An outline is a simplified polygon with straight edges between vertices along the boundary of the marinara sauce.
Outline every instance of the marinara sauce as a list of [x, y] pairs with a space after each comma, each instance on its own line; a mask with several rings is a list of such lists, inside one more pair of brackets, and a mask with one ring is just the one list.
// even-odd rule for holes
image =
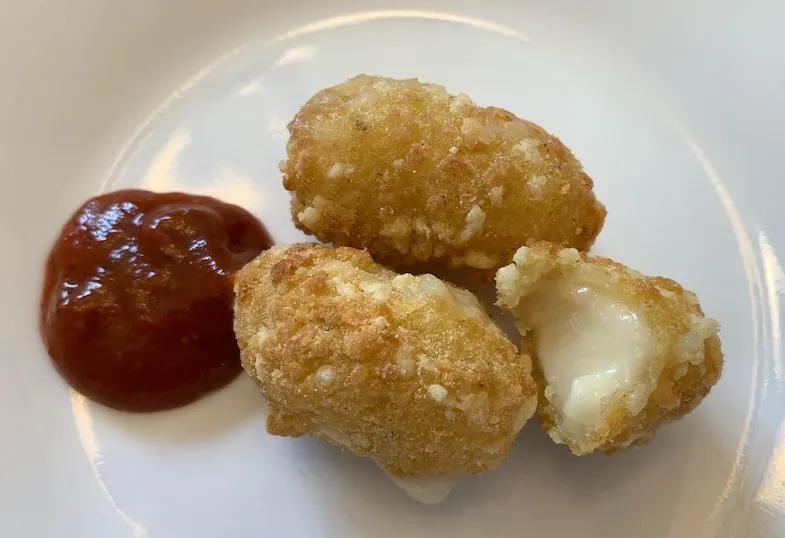
[[208, 197], [177, 193], [156, 193], [140, 190], [124, 190], [93, 197], [77, 210], [63, 228], [49, 255], [40, 305], [40, 330], [49, 354], [59, 372], [74, 388], [89, 398], [114, 408], [137, 411], [154, 411], [183, 405], [231, 381], [242, 370], [233, 329], [233, 273], [273, 244], [263, 225], [245, 209]]

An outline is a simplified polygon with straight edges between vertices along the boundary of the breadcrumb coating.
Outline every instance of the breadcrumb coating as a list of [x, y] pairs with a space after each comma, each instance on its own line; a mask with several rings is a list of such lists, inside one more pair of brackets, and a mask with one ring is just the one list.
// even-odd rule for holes
[[492, 278], [497, 268], [510, 262], [517, 247], [540, 239], [587, 251], [604, 224], [606, 209], [594, 196], [592, 181], [569, 150], [556, 138], [538, 126], [499, 108], [477, 106], [465, 95], [450, 96], [442, 86], [421, 83], [415, 79], [399, 80], [361, 75], [318, 93], [305, 104], [289, 125], [288, 160], [281, 163], [285, 188], [292, 192], [292, 215], [296, 226], [326, 242], [368, 249], [376, 261], [398, 268], [447, 266], [464, 268], [470, 273]]
[[[499, 270], [496, 277], [499, 306], [515, 313], [523, 339], [523, 350], [531, 352], [534, 359], [534, 374], [540, 390], [538, 412], [545, 429], [555, 442], [566, 444], [575, 454], [586, 454], [596, 449], [611, 452], [650, 441], [659, 425], [681, 418], [697, 406], [719, 379], [723, 362], [717, 322], [704, 316], [696, 296], [670, 279], [645, 276], [609, 259], [584, 254], [547, 243], [519, 249], [513, 263]], [[621, 348], [621, 354], [639, 355], [632, 363], [620, 364], [621, 375], [613, 368], [590, 379], [623, 379], [625, 373], [630, 376], [629, 385], [603, 395], [598, 393], [579, 401], [599, 406], [599, 416], [586, 428], [575, 428], [567, 414], [565, 402], [575, 395], [576, 381], [572, 380], [572, 392], [559, 394], [556, 386], [549, 384], [547, 370], [561, 367], [543, 354], [546, 344], [542, 336], [549, 327], [537, 324], [539, 313], [550, 307], [547, 302], [556, 289], [574, 290], [573, 302], [556, 305], [596, 304], [609, 309], [603, 312], [623, 313], [621, 319], [595, 322], [591, 317], [582, 318], [577, 310], [566, 314], [573, 331], [569, 338], [580, 335], [581, 325], [607, 328], [632, 326], [638, 333], [587, 336], [579, 345], [602, 342], [605, 348], [591, 350], [580, 349], [572, 356], [562, 358], [566, 361], [577, 361], [582, 353], [592, 358], [613, 356], [618, 350], [612, 342], [635, 343], [641, 347]], [[595, 310], [589, 314], [595, 319], [604, 313]], [[574, 299], [581, 294], [589, 299]], [[581, 410], [569, 411], [578, 416]]]
[[373, 261], [368, 253], [346, 247], [335, 248], [314, 244], [299, 244], [275, 247], [260, 255], [236, 275], [235, 329], [244, 368], [266, 397], [268, 406], [267, 429], [272, 434], [290, 436], [312, 435], [372, 458], [394, 477], [446, 476], [487, 471], [504, 461], [518, 431], [536, 409], [536, 389], [531, 373], [531, 359], [520, 352], [494, 324], [473, 294], [428, 275], [399, 275]]

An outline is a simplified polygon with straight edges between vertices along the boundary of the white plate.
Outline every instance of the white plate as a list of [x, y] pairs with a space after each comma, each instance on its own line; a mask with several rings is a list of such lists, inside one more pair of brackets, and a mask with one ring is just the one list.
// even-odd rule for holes
[[[780, 1], [501, 1], [221, 1], [7, 0], [0, 9], [0, 213], [2, 323], [0, 327], [0, 536], [15, 537], [393, 537], [560, 536], [581, 537], [655, 537], [782, 536], [785, 530], [785, 373], [782, 361], [780, 309], [785, 278], [776, 254], [785, 248], [785, 38], [781, 32], [785, 4]], [[697, 292], [707, 313], [721, 321], [726, 364], [722, 380], [697, 411], [679, 423], [663, 428], [651, 445], [619, 455], [577, 458], [547, 440], [533, 420], [501, 470], [462, 482], [443, 506], [422, 508], [405, 497], [370, 463], [312, 440], [267, 436], [259, 415], [260, 398], [246, 378], [190, 407], [153, 415], [120, 414], [92, 404], [70, 392], [51, 367], [36, 333], [36, 310], [43, 258], [61, 223], [83, 199], [102, 190], [128, 187], [205, 192], [244, 205], [261, 216], [279, 242], [301, 239], [291, 222], [276, 163], [284, 156], [285, 123], [313, 92], [360, 72], [426, 79], [469, 94], [481, 103], [505, 107], [559, 135], [584, 163], [610, 213], [596, 249], [646, 272], [671, 276]]]

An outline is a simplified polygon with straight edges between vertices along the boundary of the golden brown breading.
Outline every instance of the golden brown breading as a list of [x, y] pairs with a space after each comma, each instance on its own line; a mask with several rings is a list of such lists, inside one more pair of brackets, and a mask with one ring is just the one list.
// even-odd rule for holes
[[609, 259], [594, 257], [546, 243], [539, 243], [529, 248], [523, 247], [516, 253], [513, 264], [499, 270], [496, 277], [499, 305], [515, 313], [522, 333], [525, 351], [530, 351], [535, 361], [535, 377], [540, 388], [539, 414], [546, 430], [555, 442], [567, 444], [575, 454], [585, 454], [597, 449], [608, 452], [649, 441], [660, 424], [679, 419], [695, 407], [719, 379], [723, 362], [717, 322], [704, 316], [695, 295], [670, 279], [645, 276]]
[[288, 161], [281, 163], [285, 188], [293, 193], [292, 213], [296, 226], [326, 242], [368, 249], [376, 261], [398, 268], [437, 264], [470, 268], [492, 278], [496, 269], [509, 262], [517, 247], [540, 239], [584, 250], [590, 247], [602, 227], [607, 210], [594, 197], [593, 184], [573, 155], [559, 140], [538, 126], [501, 109], [477, 107], [466, 95], [450, 96], [441, 85], [360, 75], [337, 86], [320, 91], [305, 104], [289, 125]]
[[520, 427], [536, 410], [536, 393], [529, 357], [522, 354], [493, 323], [472, 293], [452, 286], [430, 275], [399, 275], [375, 263], [367, 253], [347, 247], [334, 248], [311, 243], [272, 247], [240, 271], [236, 277], [235, 328], [244, 368], [260, 387], [268, 403], [267, 429], [271, 434], [293, 436], [312, 435], [346, 447], [360, 455], [372, 457], [385, 470], [395, 477], [438, 476], [484, 472], [502, 463]]

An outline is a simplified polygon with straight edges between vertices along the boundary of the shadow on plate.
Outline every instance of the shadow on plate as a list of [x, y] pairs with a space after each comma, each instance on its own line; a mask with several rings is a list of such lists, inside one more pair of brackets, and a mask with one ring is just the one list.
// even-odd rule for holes
[[348, 451], [310, 439], [291, 440], [291, 458], [296, 461], [302, 475], [312, 482], [313, 502], [319, 505], [324, 528], [344, 532], [348, 523], [356, 532], [345, 536], [408, 537], [429, 537], [474, 538], [481, 533], [508, 535], [511, 529], [520, 528], [523, 536], [528, 525], [537, 528], [547, 518], [552, 536], [589, 536], [654, 538], [701, 535], [731, 473], [735, 447], [723, 443], [710, 424], [696, 416], [662, 429], [650, 444], [611, 456], [598, 454], [576, 458], [565, 447], [551, 443], [534, 418], [523, 430], [507, 461], [498, 469], [487, 474], [463, 479], [443, 504], [433, 506], [421, 505], [409, 499], [368, 458], [357, 458]]
[[92, 406], [94, 415], [103, 425], [120, 430], [129, 435], [150, 441], [175, 444], [198, 442], [204, 441], [237, 427], [246, 422], [260, 417], [263, 409], [263, 400], [258, 390], [242, 372], [238, 378], [227, 386], [193, 403], [177, 409], [151, 413], [130, 413], [113, 410], [99, 405]]

